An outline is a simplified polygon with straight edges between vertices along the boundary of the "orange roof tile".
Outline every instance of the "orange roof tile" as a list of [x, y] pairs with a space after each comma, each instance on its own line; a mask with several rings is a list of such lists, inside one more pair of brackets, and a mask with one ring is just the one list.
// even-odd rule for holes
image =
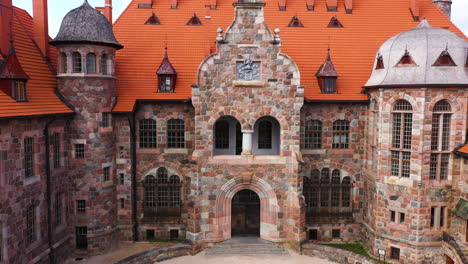
[[[57, 85], [57, 81], [55, 76], [42, 56], [32, 39], [32, 31], [33, 29], [32, 18], [25, 10], [14, 7], [13, 12], [13, 29], [15, 49], [17, 56], [22, 67], [30, 78], [27, 83], [27, 94], [28, 102], [17, 102], [0, 90], [0, 118], [37, 115], [72, 113], [73, 111], [64, 104], [55, 94], [55, 89]], [[50, 52], [52, 67], [56, 64], [56, 49], [50, 46]]]
[[[305, 95], [307, 100], [342, 101], [364, 101], [368, 99], [361, 91], [370, 75], [375, 54], [382, 43], [392, 36], [415, 27], [420, 22], [414, 22], [410, 10], [410, 0], [366, 0], [354, 1], [352, 14], [346, 14], [344, 6], [345, 0], [338, 0], [338, 12], [327, 12], [326, 0], [314, 0], [315, 11], [307, 11], [306, 0], [286, 0], [286, 11], [279, 11], [278, 0], [266, 0], [265, 13], [265, 21], [272, 29], [280, 27], [283, 44], [282, 51], [292, 57], [297, 63], [301, 72], [301, 84], [306, 86]], [[115, 23], [114, 30], [116, 37], [125, 48], [117, 52], [116, 60], [117, 74], [118, 102], [113, 111], [131, 111], [136, 100], [177, 99], [188, 99], [191, 95], [191, 85], [197, 83], [197, 68], [208, 53], [216, 51], [215, 41], [217, 27], [225, 29], [231, 24], [234, 18], [233, 0], [218, 0], [216, 10], [207, 10], [204, 5], [204, 1], [195, 0], [179, 1], [177, 9], [170, 9], [171, 0], [163, 0], [153, 1], [153, 9], [137, 9], [138, 2], [134, 0]], [[157, 93], [157, 77], [155, 73], [164, 55], [164, 48], [166, 40], [171, 61], [178, 74], [177, 84], [174, 93]], [[339, 75], [337, 82], [338, 94], [321, 94], [315, 74], [326, 58], [329, 45], [333, 62]], [[420, 18], [426, 17], [433, 26], [446, 28], [466, 38], [460, 30], [429, 0], [420, 0]], [[186, 26], [187, 22], [196, 13], [201, 20], [203, 26]], [[327, 28], [328, 24], [333, 16], [336, 16], [345, 28]], [[154, 12], [160, 20], [161, 25], [143, 25]], [[287, 27], [293, 16], [297, 16], [305, 27]], [[212, 19], [205, 18], [208, 14]]]
[[468, 157], [468, 144], [465, 145], [455, 151], [463, 155]]

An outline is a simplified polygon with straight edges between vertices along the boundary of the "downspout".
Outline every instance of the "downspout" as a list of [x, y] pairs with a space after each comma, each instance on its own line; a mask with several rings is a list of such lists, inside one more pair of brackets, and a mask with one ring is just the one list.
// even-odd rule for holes
[[134, 109], [128, 119], [130, 127], [131, 145], [131, 189], [132, 211], [132, 226], [133, 240], [134, 242], [139, 241], [138, 223], [137, 212], [137, 182], [136, 178], [137, 174], [137, 170], [136, 163], [137, 165], [136, 157], [137, 159], [136, 150], [136, 109]]
[[49, 128], [50, 124], [54, 122], [57, 119], [54, 117], [46, 123], [44, 130], [45, 140], [45, 160], [46, 182], [46, 189], [47, 211], [47, 222], [48, 226], [47, 233], [48, 237], [49, 257], [49, 263], [53, 264], [56, 263], [53, 246], [52, 237], [52, 219], [51, 196], [51, 181], [50, 158], [50, 151], [49, 132]]

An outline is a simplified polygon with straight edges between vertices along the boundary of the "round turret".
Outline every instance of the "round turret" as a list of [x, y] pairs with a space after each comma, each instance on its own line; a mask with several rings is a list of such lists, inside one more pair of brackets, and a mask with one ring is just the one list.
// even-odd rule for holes
[[63, 19], [59, 33], [51, 43], [53, 46], [64, 44], [91, 44], [108, 46], [120, 49], [124, 47], [116, 40], [112, 28], [112, 26], [105, 16], [103, 15], [97, 10], [90, 6], [86, 0], [81, 6], [70, 11]]
[[372, 74], [365, 87], [412, 87], [468, 85], [468, 67], [467, 62], [468, 43], [461, 37], [445, 29], [433, 27], [424, 19], [416, 28], [401, 33], [387, 40], [380, 48], [376, 56]]

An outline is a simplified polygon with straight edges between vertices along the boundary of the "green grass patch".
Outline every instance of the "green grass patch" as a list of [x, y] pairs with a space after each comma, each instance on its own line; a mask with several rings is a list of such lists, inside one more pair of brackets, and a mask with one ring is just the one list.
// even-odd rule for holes
[[[333, 247], [352, 252], [373, 260], [377, 262], [379, 261], [378, 259], [371, 255], [369, 253], [366, 249], [362, 243], [350, 243], [338, 244], [334, 244], [322, 243], [324, 244], [320, 244], [320, 245]], [[388, 262], [384, 262], [382, 258], [380, 263], [386, 264], [390, 264]]]

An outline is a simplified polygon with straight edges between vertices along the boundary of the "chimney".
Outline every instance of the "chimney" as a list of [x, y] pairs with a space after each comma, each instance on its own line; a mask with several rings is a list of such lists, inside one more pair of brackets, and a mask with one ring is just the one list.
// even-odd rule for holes
[[48, 41], [49, 43], [48, 24], [48, 0], [33, 0], [33, 14], [34, 38], [40, 50], [45, 57], [49, 57], [49, 46]]
[[450, 18], [451, 16], [451, 10], [452, 0], [432, 0], [432, 1], [444, 14]]
[[278, 1], [279, 5], [279, 10], [281, 11], [285, 11], [286, 9], [286, 0], [280, 0]]
[[413, 17], [414, 21], [419, 21], [420, 10], [419, 1], [420, 0], [411, 0], [410, 5], [410, 10]]
[[306, 4], [308, 12], [309, 11], [314, 11], [314, 0], [306, 0]]
[[102, 13], [107, 19], [111, 24], [111, 26], [113, 22], [112, 17], [112, 0], [105, 0], [105, 7], [96, 7], [96, 9]]
[[328, 0], [326, 2], [328, 12], [329, 11], [337, 11], [337, 0]]
[[351, 14], [352, 13], [353, 5], [353, 0], [345, 0], [345, 6], [346, 12], [347, 14]]
[[[0, 50], [2, 54], [6, 56], [8, 54], [10, 43], [11, 38], [12, 40], [11, 30], [12, 8], [12, 0], [0, 0]], [[0, 60], [4, 59], [0, 57]]]

